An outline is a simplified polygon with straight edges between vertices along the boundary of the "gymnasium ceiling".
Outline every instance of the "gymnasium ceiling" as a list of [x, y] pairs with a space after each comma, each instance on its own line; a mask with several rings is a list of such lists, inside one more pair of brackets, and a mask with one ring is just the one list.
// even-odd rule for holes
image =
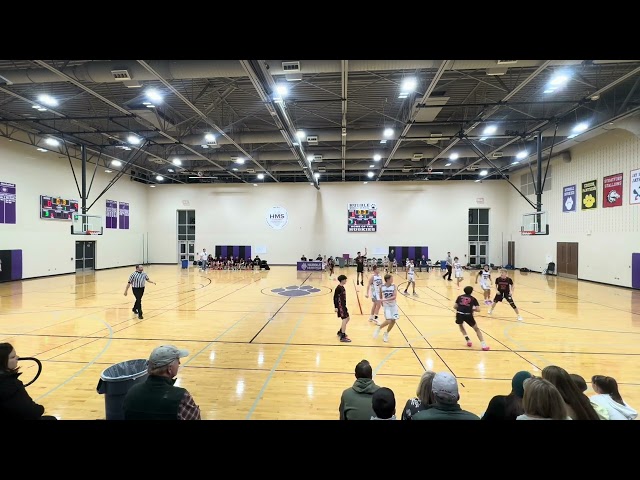
[[[614, 128], [624, 128], [640, 135], [640, 88], [640, 60], [290, 60], [0, 60], [0, 136], [30, 144], [44, 155], [56, 153], [81, 159], [81, 145], [85, 146], [88, 161], [117, 176], [123, 174], [143, 183], [309, 182], [318, 188], [323, 182], [434, 180], [473, 180], [502, 177], [536, 159], [536, 132], [540, 132], [544, 156], [560, 153], [579, 142]], [[48, 105], [41, 95], [51, 96], [56, 104]], [[147, 96], [153, 89], [161, 98]], [[484, 133], [487, 127], [495, 127], [494, 133]]]

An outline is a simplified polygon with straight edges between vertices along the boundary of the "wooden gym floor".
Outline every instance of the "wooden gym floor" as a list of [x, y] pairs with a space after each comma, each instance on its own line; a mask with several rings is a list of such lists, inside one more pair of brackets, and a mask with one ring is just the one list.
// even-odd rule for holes
[[[154, 347], [169, 343], [190, 351], [179, 373], [177, 385], [187, 388], [201, 407], [203, 419], [337, 419], [341, 391], [353, 384], [355, 363], [365, 358], [373, 364], [376, 384], [391, 388], [396, 396], [399, 419], [404, 402], [414, 394], [423, 370], [450, 371], [459, 379], [462, 408], [482, 415], [492, 395], [509, 393], [512, 374], [522, 369], [537, 374], [547, 365], [556, 364], [589, 380], [594, 373], [616, 377], [625, 402], [640, 410], [640, 292], [533, 273], [509, 272], [515, 283], [514, 299], [524, 318], [520, 323], [507, 303], [499, 304], [490, 318], [473, 274], [467, 271], [462, 286], [473, 284], [482, 309], [476, 317], [492, 350], [483, 353], [471, 328], [467, 330], [475, 346], [468, 349], [454, 322], [452, 303], [460, 292], [454, 283], [442, 280], [440, 270], [417, 273], [417, 298], [399, 296], [400, 318], [387, 343], [371, 337], [375, 326], [367, 321], [371, 303], [364, 295], [364, 287], [355, 287], [355, 268], [335, 270], [348, 276], [347, 295], [351, 320], [347, 331], [353, 343], [341, 344], [335, 334], [340, 326], [331, 302], [336, 280], [319, 273], [296, 272], [294, 267], [274, 267], [269, 271], [209, 271], [204, 274], [196, 268], [182, 269], [178, 266], [154, 265], [145, 268], [157, 287], [148, 283], [143, 301], [144, 321], [132, 314], [133, 296], [123, 297], [123, 291], [133, 267], [0, 284], [0, 342], [12, 342], [19, 356], [35, 356], [43, 362], [43, 374], [28, 390], [33, 399], [45, 406], [47, 413], [62, 419], [104, 419], [104, 397], [95, 391], [101, 372], [112, 364], [131, 359], [146, 358]], [[32, 362], [24, 362], [22, 379], [26, 384], [35, 372]], [[395, 282], [404, 288], [405, 274], [399, 271]], [[292, 290], [298, 296], [287, 296], [274, 289]], [[314, 287], [310, 292], [298, 287]]]

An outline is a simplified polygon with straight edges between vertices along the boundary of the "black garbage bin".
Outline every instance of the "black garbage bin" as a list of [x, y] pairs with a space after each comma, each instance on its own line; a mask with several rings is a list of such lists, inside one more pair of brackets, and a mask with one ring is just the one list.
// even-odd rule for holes
[[124, 420], [123, 403], [125, 397], [130, 388], [135, 385], [145, 381], [148, 376], [146, 359], [130, 360], [113, 365], [103, 371], [97, 386], [97, 393], [105, 395], [105, 402], [106, 420]]

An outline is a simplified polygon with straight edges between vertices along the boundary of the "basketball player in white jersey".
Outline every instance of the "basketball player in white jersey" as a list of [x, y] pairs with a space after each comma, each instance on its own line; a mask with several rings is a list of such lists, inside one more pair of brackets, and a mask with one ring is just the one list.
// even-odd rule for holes
[[454, 265], [453, 263], [455, 277], [457, 281], [457, 285], [458, 289], [460, 288], [460, 284], [463, 279], [463, 275], [462, 266], [459, 261], [459, 258], [456, 256], [454, 259]]
[[373, 338], [377, 338], [382, 328], [388, 326], [387, 331], [384, 333], [383, 338], [384, 342], [388, 342], [389, 333], [395, 324], [398, 318], [399, 318], [398, 307], [396, 300], [397, 296], [397, 289], [393, 281], [393, 276], [387, 273], [384, 277], [385, 283], [381, 286], [382, 301], [384, 309], [385, 321], [374, 330]]
[[378, 313], [381, 307], [381, 303], [382, 297], [380, 288], [382, 287], [383, 281], [382, 277], [378, 271], [377, 265], [372, 266], [373, 272], [369, 279], [367, 291], [365, 295], [367, 299], [371, 293], [371, 298], [373, 303], [370, 314], [369, 321], [379, 326], [378, 317]]
[[493, 304], [490, 298], [491, 280], [491, 274], [489, 265], [484, 265], [484, 268], [478, 272], [476, 279], [476, 284], [478, 283], [478, 279], [480, 276], [480, 285], [483, 290], [484, 294], [484, 304], [487, 305]]
[[412, 285], [413, 291], [413, 296], [418, 296], [415, 290], [415, 268], [413, 259], [408, 259], [407, 264], [407, 278], [408, 282], [406, 287], [403, 293], [404, 295], [408, 295], [408, 289], [410, 285]]

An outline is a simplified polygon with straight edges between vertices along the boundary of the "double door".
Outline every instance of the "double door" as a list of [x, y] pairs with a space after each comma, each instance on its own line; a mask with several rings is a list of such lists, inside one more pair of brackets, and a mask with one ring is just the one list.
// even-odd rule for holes
[[76, 241], [76, 252], [75, 257], [76, 267], [76, 271], [80, 271], [95, 270], [95, 264], [96, 256], [95, 258], [96, 242], [94, 241]]
[[178, 240], [178, 252], [180, 261], [184, 260], [188, 260], [191, 265], [195, 259], [195, 240]]
[[482, 265], [488, 264], [488, 242], [484, 241], [470, 241], [469, 244], [469, 252], [468, 256], [469, 260], [469, 264], [473, 266], [478, 265]]
[[557, 242], [557, 263], [556, 268], [558, 276], [578, 279], [578, 242]]

